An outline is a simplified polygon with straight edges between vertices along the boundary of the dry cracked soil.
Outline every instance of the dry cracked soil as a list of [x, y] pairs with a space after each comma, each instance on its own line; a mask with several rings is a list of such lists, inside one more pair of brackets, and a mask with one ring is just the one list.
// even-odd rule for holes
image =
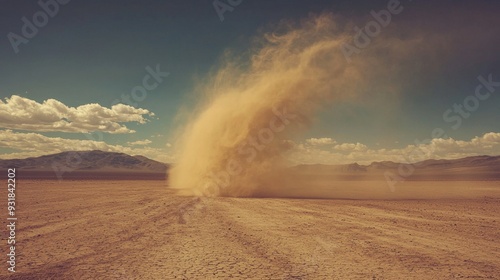
[[[17, 185], [18, 219], [16, 237], [16, 273], [8, 272], [6, 263], [0, 273], [0, 279], [500, 279], [500, 199], [498, 182], [468, 182], [486, 192], [476, 197], [465, 199], [433, 199], [359, 200], [267, 198], [201, 198], [177, 196], [163, 181], [77, 181], [21, 180]], [[2, 255], [7, 259], [7, 230], [2, 230]]]

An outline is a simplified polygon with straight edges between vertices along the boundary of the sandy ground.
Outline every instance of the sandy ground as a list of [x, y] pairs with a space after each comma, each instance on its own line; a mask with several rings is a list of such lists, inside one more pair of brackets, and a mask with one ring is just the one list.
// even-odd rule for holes
[[[0, 273], [1, 279], [347, 279], [500, 279], [500, 182], [466, 182], [477, 191], [477, 197], [472, 199], [406, 200], [358, 200], [255, 198], [196, 198], [175, 196], [162, 181], [28, 181], [18, 180], [17, 185], [18, 200], [17, 259], [17, 273], [8, 273], [6, 263]], [[7, 233], [2, 230], [1, 252], [6, 260], [7, 247], [5, 238]], [[434, 182], [435, 187], [443, 187], [451, 182]], [[4, 189], [1, 196], [6, 197]]]

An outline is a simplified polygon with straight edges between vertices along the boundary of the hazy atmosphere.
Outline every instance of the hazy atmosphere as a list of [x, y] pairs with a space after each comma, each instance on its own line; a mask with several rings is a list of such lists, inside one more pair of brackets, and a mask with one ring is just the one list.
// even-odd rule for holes
[[2, 189], [4, 220], [0, 250], [5, 260], [0, 279], [456, 279], [500, 279], [499, 211], [500, 203], [500, 2], [492, 0], [465, 1], [359, 0], [350, 1], [300, 0], [208, 0], [198, 1], [116, 0], [7, 0], [0, 12], [0, 62], [0, 176], [8, 187]]

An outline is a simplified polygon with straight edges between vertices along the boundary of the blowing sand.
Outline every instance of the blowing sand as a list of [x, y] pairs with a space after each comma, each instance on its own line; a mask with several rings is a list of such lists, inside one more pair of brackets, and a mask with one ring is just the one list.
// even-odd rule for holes
[[[464, 199], [391, 200], [356, 200], [265, 198], [198, 198], [177, 196], [160, 181], [31, 181], [18, 182], [18, 261], [16, 274], [8, 273], [5, 266], [0, 272], [0, 278], [19, 279], [472, 279], [500, 279], [500, 187], [498, 182], [467, 182], [477, 197]], [[414, 188], [432, 183], [435, 188], [453, 184], [453, 182], [414, 182], [406, 186]], [[4, 230], [1, 250], [4, 257], [7, 249]]]

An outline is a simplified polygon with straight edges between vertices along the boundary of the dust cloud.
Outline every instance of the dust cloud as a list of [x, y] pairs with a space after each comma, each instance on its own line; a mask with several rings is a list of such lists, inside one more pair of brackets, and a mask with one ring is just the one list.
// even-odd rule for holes
[[[394, 82], [388, 87], [380, 86], [376, 79], [389, 74], [389, 69], [394, 70], [394, 66], [386, 66], [380, 56], [381, 45], [375, 42], [358, 58], [347, 61], [341, 46], [352, 38], [352, 32], [347, 32], [344, 24], [339, 24], [331, 14], [310, 17], [299, 23], [282, 22], [273, 33], [265, 33], [257, 38], [247, 54], [238, 56], [227, 54], [220, 66], [200, 87], [205, 98], [191, 120], [186, 126], [176, 146], [180, 149], [169, 177], [169, 185], [184, 195], [215, 196], [260, 196], [277, 185], [284, 184], [287, 178], [292, 178], [285, 167], [286, 163], [282, 156], [291, 146], [287, 140], [308, 128], [314, 119], [314, 115], [326, 105], [347, 100], [362, 100], [363, 96], [370, 94], [372, 99], [377, 91], [392, 94], [398, 90]], [[397, 52], [398, 44], [382, 45], [384, 52]]]

